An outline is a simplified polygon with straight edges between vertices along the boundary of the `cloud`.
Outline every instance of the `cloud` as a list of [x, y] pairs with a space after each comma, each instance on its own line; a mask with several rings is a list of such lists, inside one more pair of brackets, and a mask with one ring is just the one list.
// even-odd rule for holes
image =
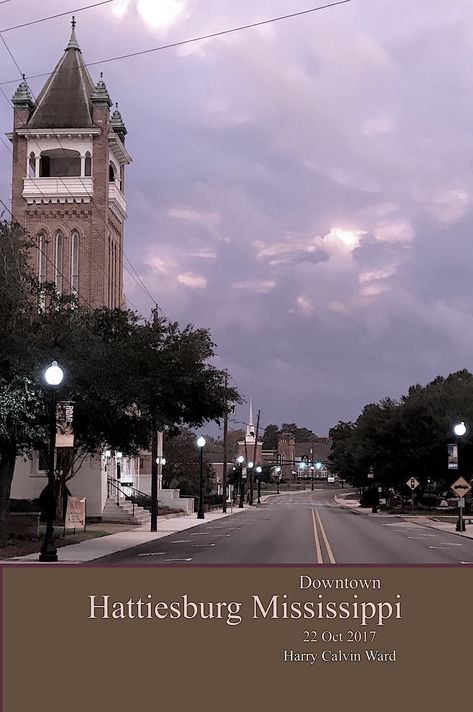
[[207, 285], [207, 279], [200, 275], [190, 272], [186, 272], [188, 273], [178, 274], [177, 281], [181, 284], [191, 289], [204, 289]]
[[249, 292], [256, 294], [266, 294], [272, 291], [276, 285], [276, 281], [272, 280], [261, 280], [256, 279], [250, 280], [237, 282], [232, 285], [233, 289], [241, 290]]

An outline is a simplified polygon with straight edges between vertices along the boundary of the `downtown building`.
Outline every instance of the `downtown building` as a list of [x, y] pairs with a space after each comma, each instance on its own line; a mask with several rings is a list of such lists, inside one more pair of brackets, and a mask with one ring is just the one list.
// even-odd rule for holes
[[[63, 54], [35, 100], [24, 78], [13, 96], [13, 130], [8, 135], [13, 147], [12, 182], [12, 217], [34, 241], [35, 245], [31, 252], [31, 264], [40, 282], [54, 282], [59, 294], [75, 294], [79, 303], [91, 308], [127, 308], [123, 288], [123, 243], [127, 204], [125, 196], [125, 170], [132, 160], [125, 145], [127, 131], [117, 104], [112, 110], [112, 102], [102, 75], [95, 83], [84, 62], [73, 23], [72, 33]], [[140, 458], [125, 458], [119, 453], [106, 451], [88, 459], [68, 483], [70, 494], [87, 500], [87, 515], [100, 516], [113, 511], [109, 499], [117, 500], [108, 484], [109, 479], [150, 492], [150, 474], [140, 476]], [[46, 462], [40, 453], [34, 452], [31, 459], [17, 461], [11, 489], [11, 499], [36, 499], [47, 483]]]

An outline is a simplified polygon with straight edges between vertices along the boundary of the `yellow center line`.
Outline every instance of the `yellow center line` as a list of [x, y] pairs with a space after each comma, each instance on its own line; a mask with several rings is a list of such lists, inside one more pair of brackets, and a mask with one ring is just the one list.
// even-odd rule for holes
[[330, 563], [335, 564], [336, 562], [323, 526], [321, 520], [318, 510], [316, 513], [317, 518], [320, 528], [324, 541], [330, 561]]
[[316, 522], [315, 517], [314, 510], [312, 510], [313, 527], [314, 533], [315, 544], [316, 548], [317, 562], [319, 564], [324, 564], [323, 560], [321, 548], [317, 530]]

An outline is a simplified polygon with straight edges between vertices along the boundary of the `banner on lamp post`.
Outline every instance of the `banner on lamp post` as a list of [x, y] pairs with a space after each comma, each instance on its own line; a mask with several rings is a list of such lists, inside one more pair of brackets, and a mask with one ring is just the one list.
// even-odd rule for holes
[[458, 469], [458, 444], [448, 444], [448, 470], [454, 469]]
[[56, 412], [56, 448], [74, 448], [73, 416], [74, 404], [71, 402], [62, 401], [57, 403]]

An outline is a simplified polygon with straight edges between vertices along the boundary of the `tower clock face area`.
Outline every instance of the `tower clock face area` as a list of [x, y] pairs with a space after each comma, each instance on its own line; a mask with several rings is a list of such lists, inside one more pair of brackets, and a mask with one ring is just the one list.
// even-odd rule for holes
[[106, 85], [101, 75], [95, 82], [86, 68], [73, 24], [71, 37], [63, 54], [37, 97], [33, 96], [25, 79], [21, 82], [12, 99], [14, 106], [14, 128], [9, 137], [14, 145], [12, 175], [13, 196], [12, 203], [14, 217], [33, 239], [32, 261], [40, 281], [54, 281], [60, 294], [74, 293], [80, 302], [94, 308], [104, 306], [112, 308], [126, 306], [123, 291], [123, 252], [124, 224], [127, 212], [124, 184], [125, 168], [132, 161], [125, 146], [126, 128], [117, 103], [114, 108]]

